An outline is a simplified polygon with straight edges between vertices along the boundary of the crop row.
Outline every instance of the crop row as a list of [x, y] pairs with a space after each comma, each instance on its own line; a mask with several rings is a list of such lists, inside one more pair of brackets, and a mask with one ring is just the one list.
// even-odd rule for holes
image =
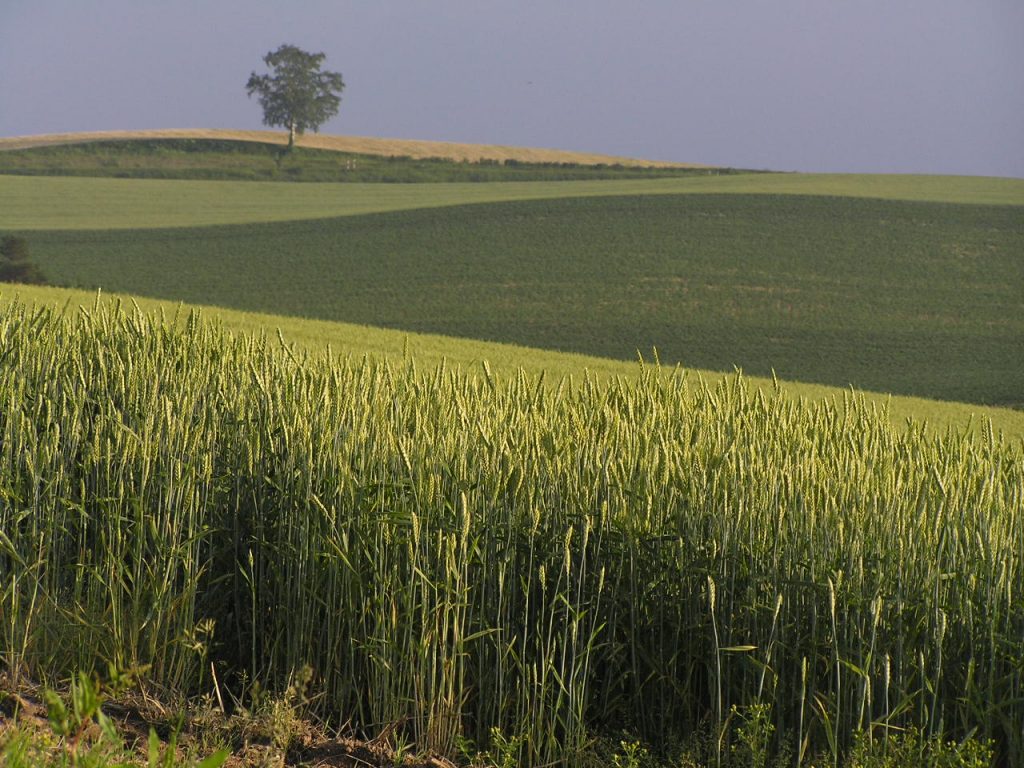
[[163, 319], [105, 306], [69, 315], [13, 304], [0, 309], [0, 659], [7, 668], [49, 677], [92, 667], [102, 658], [126, 666], [147, 664], [153, 687], [193, 695], [219, 686], [238, 692], [255, 680], [278, 690], [309, 664], [321, 713], [371, 733], [396, 723], [422, 746], [449, 754], [463, 737], [483, 743], [497, 727], [526, 764], [575, 763], [593, 736], [628, 731], [658, 750], [705, 732], [723, 750], [743, 713], [767, 712], [777, 751], [842, 754], [858, 733], [875, 740], [912, 725], [933, 736], [992, 738], [1007, 762], [1024, 759], [1024, 566], [1024, 462], [1019, 444], [915, 427], [901, 431], [856, 395], [812, 406], [750, 388], [738, 376], [712, 387], [652, 368], [631, 382], [551, 382], [521, 374], [501, 381], [491, 373], [301, 355], [272, 339], [233, 336], [195, 317]]

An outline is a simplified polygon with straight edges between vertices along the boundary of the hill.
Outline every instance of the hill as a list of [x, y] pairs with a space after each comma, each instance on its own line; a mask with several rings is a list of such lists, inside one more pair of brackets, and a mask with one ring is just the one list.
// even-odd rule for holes
[[[767, 376], [774, 370], [782, 378], [917, 396], [1009, 406], [1022, 403], [1024, 372], [1019, 352], [1024, 334], [1021, 298], [1024, 218], [1017, 206], [961, 205], [797, 195], [732, 194], [599, 196], [442, 207], [304, 221], [167, 229], [25, 231], [37, 262], [60, 284], [266, 312], [497, 341], [629, 360], [656, 346], [666, 363]], [[131, 223], [126, 213], [110, 208], [110, 223]], [[272, 209], [273, 198], [266, 198], [251, 214]], [[567, 191], [536, 185], [549, 195]], [[89, 224], [105, 221], [99, 210]], [[219, 215], [212, 197], [208, 213]], [[446, 190], [434, 190], [438, 205]]]
[[416, 158], [405, 156], [357, 153], [302, 147], [288, 150], [276, 144], [250, 141], [199, 139], [125, 139], [49, 145], [0, 151], [0, 174], [176, 179], [364, 183], [409, 183], [535, 181], [654, 178], [735, 173], [733, 169], [709, 169], [671, 166], [645, 166], [634, 163], [534, 162], [512, 159], [455, 160], [442, 157]]
[[[469, 372], [484, 370], [485, 366], [504, 379], [514, 378], [521, 372], [572, 388], [589, 376], [601, 384], [635, 379], [644, 369], [636, 360], [626, 361], [431, 334], [399, 331], [362, 325], [305, 319], [277, 314], [264, 314], [123, 295], [42, 286], [0, 286], [0, 307], [14, 302], [56, 309], [71, 314], [119, 305], [125, 308], [136, 305], [146, 313], [181, 320], [193, 312], [232, 333], [278, 338], [291, 348], [319, 356], [328, 350], [339, 359], [359, 360], [365, 357], [400, 364], [412, 356], [425, 367], [450, 366]], [[862, 392], [869, 406], [888, 415], [894, 427], [920, 429], [924, 424], [932, 431], [984, 432], [988, 424], [1009, 441], [1024, 441], [1024, 411], [879, 393]], [[842, 402], [851, 395], [849, 389], [745, 375], [750, 388], [767, 392], [779, 391], [795, 403]], [[687, 367], [683, 369], [692, 382], [702, 381], [714, 387], [728, 374]], [[645, 351], [646, 367], [654, 364], [651, 353]]]
[[259, 182], [0, 176], [0, 230], [70, 229], [135, 229], [300, 220], [478, 203], [602, 196], [704, 194], [793, 195], [1024, 207], [1024, 180], [965, 177], [833, 174], [744, 174], [687, 178], [536, 182], [450, 183], [433, 184], [327, 183], [292, 184]]
[[[461, 162], [477, 162], [481, 161], [589, 165], [618, 165], [634, 167], [707, 168], [711, 166], [687, 163], [663, 162], [560, 150], [417, 140], [308, 134], [299, 138], [297, 146], [353, 154], [430, 159], [440, 158]], [[254, 130], [180, 129], [84, 132], [0, 138], [0, 151], [103, 142], [173, 140], [251, 142], [281, 146], [287, 145], [287, 134], [277, 131]]]
[[[19, 233], [53, 279], [105, 292], [0, 285], [0, 584], [0, 709], [22, 708], [9, 679], [63, 679], [108, 660], [139, 670], [162, 727], [186, 701], [198, 702], [194, 743], [207, 753], [224, 743], [259, 764], [314, 759], [298, 710], [341, 724], [393, 765], [413, 750], [432, 766], [447, 758], [498, 765], [828, 765], [1013, 765], [1024, 759], [1021, 698], [1024, 411], [848, 390], [846, 383], [1016, 406], [1024, 389], [1024, 183], [1010, 180], [741, 174], [733, 176], [464, 184], [310, 184], [0, 177], [0, 234]], [[229, 733], [210, 692], [249, 719]], [[28, 744], [0, 731], [0, 763]], [[841, 384], [838, 388], [746, 375], [768, 372]], [[566, 348], [632, 359], [628, 361], [552, 351]], [[219, 305], [197, 308], [139, 294]], [[137, 295], [108, 298], [112, 286]]]

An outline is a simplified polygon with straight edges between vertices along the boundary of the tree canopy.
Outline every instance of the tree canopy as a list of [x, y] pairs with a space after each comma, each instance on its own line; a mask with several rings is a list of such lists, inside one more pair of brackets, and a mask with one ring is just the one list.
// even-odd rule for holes
[[341, 100], [340, 95], [345, 86], [341, 73], [320, 70], [327, 55], [323, 53], [309, 53], [295, 46], [285, 44], [263, 57], [263, 61], [272, 71], [267, 74], [252, 73], [247, 84], [248, 96], [258, 95], [264, 114], [264, 125], [286, 127], [289, 132], [289, 149], [295, 146], [296, 135], [301, 135], [308, 129], [318, 130], [319, 126], [337, 113]]
[[10, 282], [28, 284], [46, 284], [46, 278], [39, 268], [29, 260], [29, 254], [27, 242], [23, 238], [14, 236], [4, 236], [0, 241], [0, 282]]

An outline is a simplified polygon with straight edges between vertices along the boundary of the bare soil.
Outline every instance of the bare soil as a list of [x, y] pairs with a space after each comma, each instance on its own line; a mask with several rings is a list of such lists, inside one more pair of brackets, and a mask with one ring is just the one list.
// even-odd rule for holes
[[[314, 722], [299, 720], [289, 723], [289, 743], [283, 747], [265, 734], [265, 729], [245, 715], [226, 716], [208, 709], [191, 709], [182, 719], [176, 742], [176, 765], [194, 765], [205, 756], [228, 744], [232, 751], [224, 766], [230, 768], [370, 768], [401, 766], [405, 768], [455, 768], [455, 764], [440, 756], [399, 756], [391, 743], [392, 727], [385, 727], [377, 738], [368, 741], [329, 734]], [[138, 766], [145, 766], [150, 729], [160, 738], [162, 751], [169, 748], [178, 714], [173, 715], [157, 701], [140, 692], [104, 702], [102, 710], [114, 723], [129, 750], [138, 756]], [[15, 683], [0, 674], [0, 748], [15, 729], [32, 735], [34, 742], [51, 745], [51, 752], [68, 751], [71, 747], [57, 739], [50, 727], [40, 685], [23, 682]], [[94, 723], [84, 730], [79, 748], [85, 748], [101, 736], [99, 726]]]

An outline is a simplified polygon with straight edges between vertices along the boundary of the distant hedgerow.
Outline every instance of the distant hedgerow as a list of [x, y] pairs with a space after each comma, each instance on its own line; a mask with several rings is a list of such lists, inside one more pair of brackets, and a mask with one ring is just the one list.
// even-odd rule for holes
[[47, 280], [41, 270], [30, 261], [27, 241], [23, 238], [9, 235], [0, 239], [0, 282], [9, 282], [27, 284], [45, 284]]

